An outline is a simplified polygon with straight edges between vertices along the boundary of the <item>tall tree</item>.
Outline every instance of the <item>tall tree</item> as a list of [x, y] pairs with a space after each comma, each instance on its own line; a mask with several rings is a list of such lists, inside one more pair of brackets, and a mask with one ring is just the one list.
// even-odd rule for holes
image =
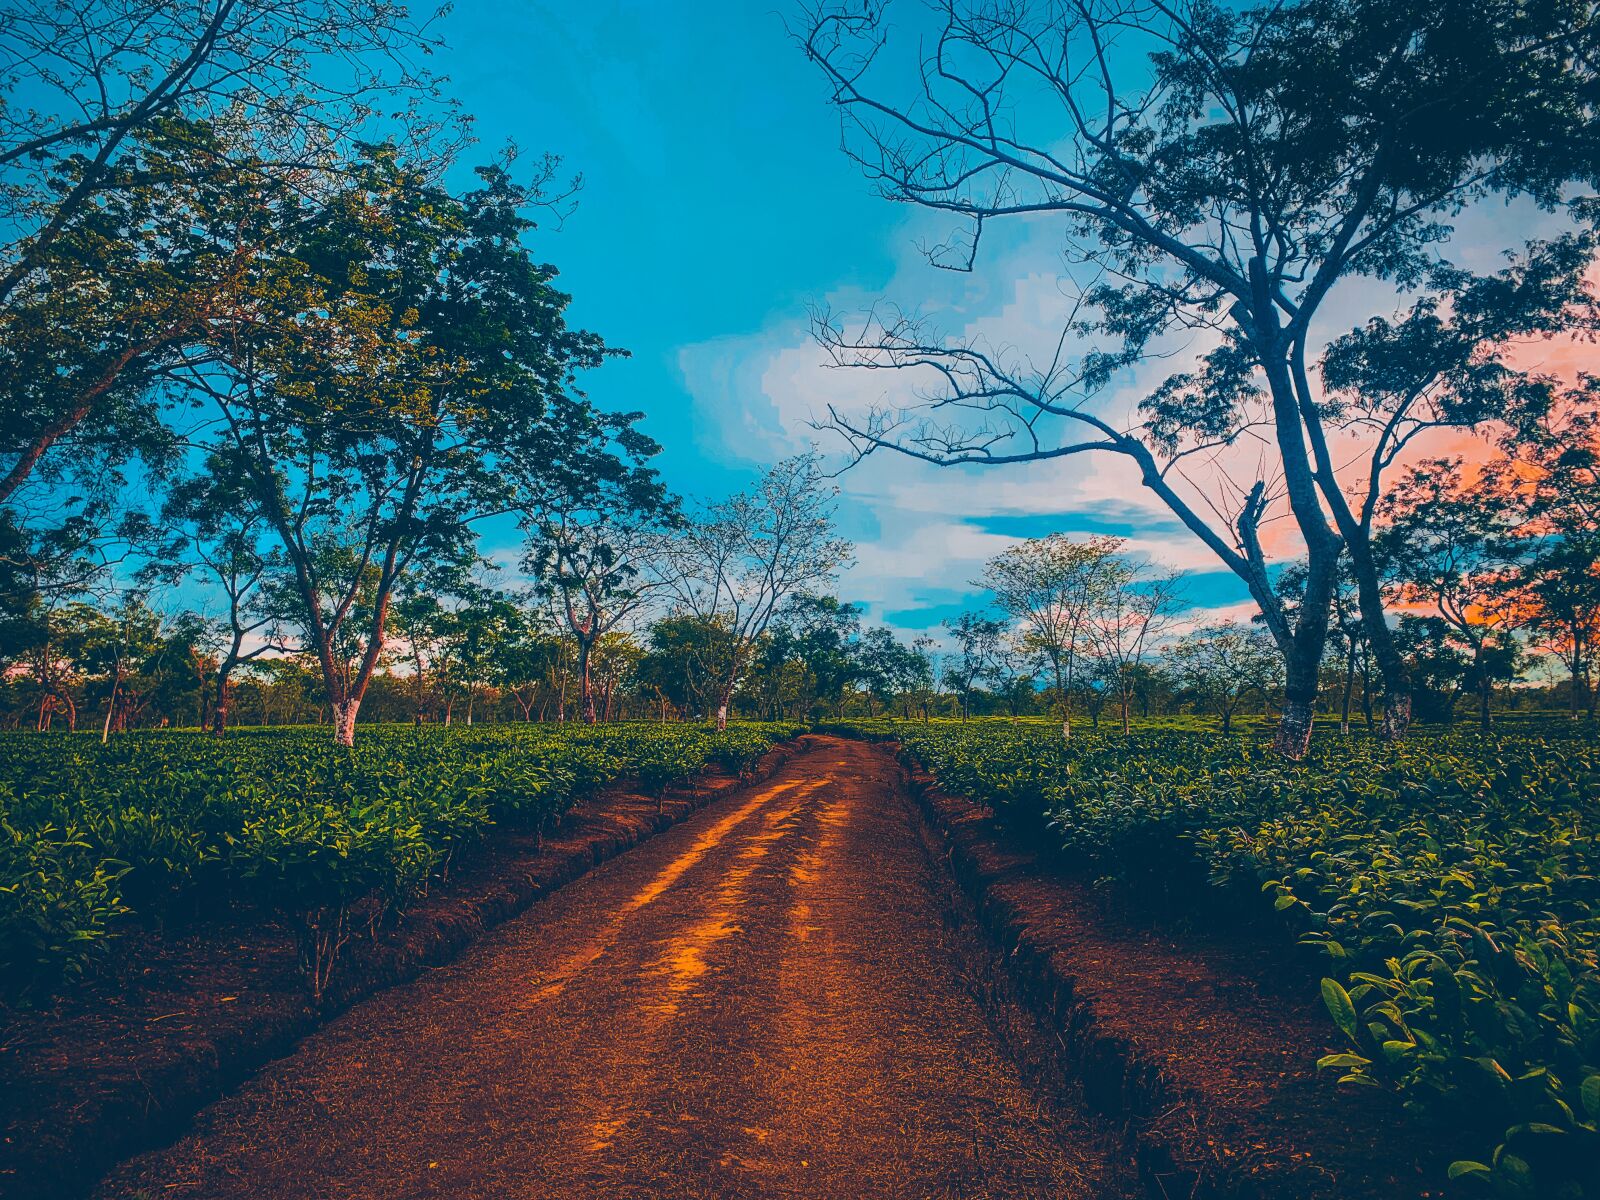
[[651, 624], [646, 650], [635, 672], [639, 680], [655, 694], [662, 705], [663, 721], [668, 704], [679, 711], [711, 716], [721, 694], [726, 665], [738, 653], [734, 633], [725, 619], [683, 613], [664, 616]]
[[1039, 658], [1037, 651], [1019, 631], [1013, 628], [1004, 629], [993, 658], [990, 679], [995, 695], [1005, 703], [1010, 714], [1014, 718], [1033, 706], [1037, 695], [1037, 673]]
[[1190, 691], [1220, 717], [1224, 734], [1230, 732], [1233, 718], [1248, 695], [1268, 693], [1281, 677], [1281, 658], [1265, 632], [1233, 623], [1200, 627], [1177, 641], [1165, 653], [1165, 660], [1180, 686]]
[[434, 619], [434, 632], [443, 645], [438, 655], [435, 674], [445, 693], [446, 724], [452, 719], [455, 696], [464, 693], [466, 702], [465, 724], [474, 724], [478, 694], [491, 684], [497, 672], [496, 660], [503, 648], [520, 636], [519, 610], [513, 600], [500, 589], [475, 579], [457, 584], [448, 607], [441, 607]]
[[600, 720], [612, 721], [622, 705], [626, 692], [635, 682], [636, 673], [644, 654], [644, 649], [631, 633], [614, 630], [601, 638], [595, 646], [591, 658], [591, 669], [595, 686]]
[[561, 652], [561, 644], [556, 632], [543, 617], [543, 611], [526, 603], [518, 603], [501, 636], [492, 664], [494, 683], [512, 698], [523, 721], [532, 721], [534, 707]]
[[[1419, 437], [1438, 429], [1498, 430], [1513, 442], [1530, 434], [1550, 411], [1556, 395], [1552, 380], [1515, 364], [1527, 340], [1559, 334], [1590, 338], [1600, 326], [1600, 308], [1587, 280], [1597, 252], [1594, 234], [1586, 231], [1532, 244], [1511, 266], [1487, 276], [1441, 266], [1428, 273], [1430, 290], [1394, 321], [1378, 318], [1330, 343], [1321, 363], [1322, 418], [1329, 427], [1365, 438], [1364, 477], [1352, 479], [1344, 490], [1324, 488], [1341, 533], [1365, 639], [1384, 678], [1386, 731], [1403, 732], [1411, 692], [1406, 665], [1385, 614], [1384, 551], [1395, 549], [1395, 538], [1377, 531], [1386, 494], [1385, 476]], [[1473, 648], [1473, 676], [1482, 677], [1490, 662], [1507, 663], [1504, 644]], [[1333, 471], [1333, 455], [1322, 429], [1311, 429], [1318, 472]], [[1479, 677], [1480, 700], [1486, 720], [1488, 680]], [[1443, 617], [1461, 635], [1460, 621]]]
[[543, 459], [521, 464], [516, 502], [528, 537], [523, 562], [564, 622], [577, 647], [577, 670], [583, 719], [591, 725], [598, 720], [590, 659], [600, 641], [645, 609], [667, 586], [670, 533], [679, 520], [677, 504], [645, 461], [660, 448], [631, 428], [639, 413], [609, 418], [596, 413], [590, 428], [570, 431], [563, 463], [553, 465]]
[[913, 696], [927, 687], [931, 679], [931, 670], [928, 661], [915, 645], [908, 645], [898, 640], [890, 629], [878, 625], [863, 632], [855, 649], [858, 679], [865, 689], [869, 700], [869, 715], [876, 715], [875, 706], [881, 706], [886, 712], [897, 697], [902, 701], [902, 710], [908, 718]]
[[1515, 632], [1530, 614], [1520, 586], [1515, 537], [1521, 514], [1497, 494], [1488, 477], [1467, 482], [1459, 458], [1424, 461], [1404, 475], [1385, 497], [1379, 512], [1384, 522], [1376, 547], [1397, 600], [1407, 605], [1427, 605], [1443, 624], [1447, 639], [1458, 643], [1465, 653], [1464, 681], [1477, 695], [1480, 726], [1487, 731], [1491, 723], [1491, 700], [1495, 685], [1510, 682], [1516, 667]]
[[[183, 383], [212, 406], [233, 459], [240, 464], [283, 550], [304, 642], [321, 665], [339, 742], [350, 745], [361, 700], [383, 653], [395, 584], [418, 559], [454, 560], [471, 542], [471, 521], [507, 506], [510, 486], [500, 466], [512, 460], [564, 464], [568, 429], [591, 421], [589, 405], [570, 391], [577, 370], [599, 364], [606, 351], [596, 336], [567, 328], [562, 315], [569, 298], [553, 287], [554, 268], [534, 262], [522, 239], [532, 225], [524, 212], [538, 197], [497, 168], [480, 171], [483, 187], [457, 198], [381, 147], [351, 167], [352, 181], [313, 221], [293, 220], [286, 243], [252, 281], [252, 307], [215, 338], [208, 354], [187, 363]], [[342, 644], [356, 650], [349, 667], [340, 661]]]
[[1586, 706], [1592, 715], [1600, 695], [1592, 681], [1600, 651], [1600, 377], [1586, 375], [1569, 391], [1534, 436], [1513, 444], [1511, 457], [1494, 465], [1497, 494], [1519, 504], [1525, 519], [1519, 531], [1525, 563], [1523, 570], [1524, 594], [1530, 603], [1529, 623], [1568, 668], [1571, 680], [1570, 713], [1575, 719]]
[[984, 682], [993, 680], [996, 674], [997, 660], [1006, 631], [1002, 622], [981, 613], [965, 612], [944, 624], [954, 642], [954, 653], [946, 660], [944, 681], [958, 694], [962, 721], [967, 720], [971, 713], [973, 695]]
[[127, 593], [107, 613], [82, 607], [83, 619], [77, 635], [76, 663], [80, 669], [103, 680], [106, 688], [106, 710], [101, 733], [102, 743], [108, 741], [111, 732], [127, 725], [128, 696], [125, 688], [130, 679], [160, 647], [162, 630], [160, 616], [150, 608], [141, 594]]
[[1096, 660], [1097, 674], [1111, 686], [1118, 700], [1124, 734], [1130, 731], [1130, 711], [1140, 670], [1162, 636], [1170, 629], [1181, 601], [1182, 574], [1160, 570], [1119, 556], [1107, 566], [1105, 586], [1096, 594], [1088, 616], [1088, 641], [1092, 657]]
[[813, 704], [827, 705], [837, 712], [842, 708], [847, 690], [856, 681], [858, 662], [855, 649], [860, 633], [860, 608], [855, 604], [838, 601], [837, 597], [800, 594], [791, 597], [781, 609], [773, 631], [783, 636], [775, 640], [788, 659], [799, 666], [805, 693], [796, 714], [804, 718]]
[[266, 654], [283, 650], [284, 642], [278, 631], [279, 615], [262, 603], [265, 582], [283, 565], [281, 552], [269, 542], [270, 531], [245, 473], [224, 450], [206, 456], [199, 471], [174, 481], [163, 500], [158, 527], [161, 535], [140, 575], [171, 586], [190, 576], [220, 592], [222, 636], [212, 680], [211, 731], [220, 738], [226, 730], [231, 704], [233, 678], [238, 668]]
[[[395, 3], [331, 2], [307, 5], [287, 0], [165, 0], [159, 2], [15, 0], [0, 23], [0, 67], [7, 81], [0, 111], [0, 357], [51, 355], [63, 368], [20, 389], [6, 424], [0, 502], [16, 491], [56, 441], [82, 427], [114, 449], [113, 432], [138, 428], [122, 376], [146, 374], [175, 343], [194, 336], [239, 264], [236, 254], [214, 252], [227, 223], [213, 224], [219, 187], [250, 178], [310, 193], [333, 185], [350, 145], [390, 138], [442, 168], [465, 131], [422, 64], [436, 44], [432, 20]], [[235, 249], [251, 244], [250, 222], [235, 225]]]
[[[1330, 301], [1393, 308], [1400, 290], [1456, 296], [1467, 286], [1460, 271], [1439, 262], [1460, 211], [1490, 198], [1527, 197], [1552, 209], [1566, 202], [1565, 184], [1600, 180], [1600, 138], [1595, 138], [1596, 10], [1588, 0], [1404, 2], [1313, 0], [1241, 8], [1207, 0], [1176, 7], [1137, 0], [931, 0], [928, 20], [891, 20], [883, 6], [828, 2], [813, 10], [799, 37], [827, 77], [845, 124], [845, 147], [886, 196], [965, 220], [951, 266], [970, 268], [994, 221], [1055, 215], [1091, 272], [1053, 350], [1038, 364], [941, 337], [925, 321], [892, 313], [870, 317], [857, 332], [820, 313], [816, 333], [838, 364], [921, 372], [934, 386], [904, 409], [830, 417], [862, 454], [887, 446], [933, 462], [996, 465], [1104, 452], [1128, 458], [1142, 480], [1248, 587], [1286, 661], [1286, 698], [1276, 746], [1292, 758], [1305, 753], [1341, 550], [1368, 537], [1348, 496], [1360, 484], [1331, 441], [1350, 409], [1329, 403], [1315, 379]], [[1293, 516], [1308, 557], [1304, 599], [1291, 619], [1274, 592], [1260, 528], [1282, 506]], [[1206, 331], [1194, 362], [1153, 388], [1128, 420], [1094, 399], [1129, 366], [1155, 361], [1194, 330]], [[907, 71], [885, 49], [922, 36], [921, 70]], [[1402, 672], [1384, 718], [1393, 736], [1408, 722]], [[1204, 491], [1188, 480], [1207, 460], [1230, 467]]]

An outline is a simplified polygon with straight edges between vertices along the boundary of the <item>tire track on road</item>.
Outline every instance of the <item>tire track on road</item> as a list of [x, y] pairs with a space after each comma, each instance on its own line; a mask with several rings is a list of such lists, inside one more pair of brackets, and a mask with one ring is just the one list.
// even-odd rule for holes
[[1107, 1197], [1134, 1194], [1122, 1153], [1096, 1120], [1031, 1090], [962, 980], [898, 768], [881, 749], [830, 740], [791, 761], [763, 788], [722, 801], [582, 878], [483, 939], [454, 964], [354, 1008], [204, 1114], [178, 1144], [123, 1165], [96, 1193], [105, 1200], [143, 1195], [202, 1198], [595, 1197]]

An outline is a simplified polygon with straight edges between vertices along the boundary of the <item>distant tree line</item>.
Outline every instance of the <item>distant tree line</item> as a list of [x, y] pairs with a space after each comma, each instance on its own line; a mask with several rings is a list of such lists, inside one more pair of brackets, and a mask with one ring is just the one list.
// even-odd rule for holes
[[[1413, 681], [1418, 719], [1447, 724], [1469, 701], [1482, 728], [1492, 727], [1495, 711], [1563, 707], [1572, 718], [1595, 717], [1600, 698], [1595, 660], [1600, 629], [1600, 495], [1593, 429], [1584, 425], [1557, 438], [1519, 443], [1518, 451], [1469, 469], [1454, 459], [1427, 461], [1407, 471], [1381, 500], [1375, 559], [1386, 600], [1398, 614], [1391, 633]], [[1098, 726], [1108, 706], [1127, 732], [1130, 717], [1191, 711], [1214, 715], [1227, 731], [1240, 711], [1280, 712], [1288, 694], [1283, 661], [1262, 622], [1205, 622], [1203, 610], [1186, 610], [1182, 577], [1131, 558], [1118, 537], [1051, 535], [1021, 542], [989, 560], [981, 579], [992, 605], [945, 622], [953, 643], [942, 677], [960, 711], [1056, 712], [1069, 739], [1075, 712]], [[1328, 644], [1319, 667], [1319, 710], [1338, 714], [1343, 732], [1350, 732], [1353, 715], [1372, 730], [1382, 676], [1359, 612], [1354, 573], [1341, 563]], [[1277, 583], [1286, 610], [1302, 603], [1307, 566], [1297, 562], [1280, 574]]]

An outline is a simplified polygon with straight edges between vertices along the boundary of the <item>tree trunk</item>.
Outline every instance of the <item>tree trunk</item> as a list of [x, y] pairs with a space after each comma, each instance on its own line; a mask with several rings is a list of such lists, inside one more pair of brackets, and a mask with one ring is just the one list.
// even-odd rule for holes
[[1350, 732], [1350, 716], [1353, 697], [1356, 659], [1356, 643], [1352, 637], [1346, 659], [1346, 670], [1341, 705], [1341, 713], [1340, 730], [1342, 735], [1348, 736]]
[[353, 746], [357, 714], [361, 703], [358, 698], [350, 697], [333, 704], [336, 743], [346, 747]]
[[1411, 723], [1413, 697], [1408, 672], [1403, 669], [1399, 682], [1403, 690], [1396, 692], [1390, 690], [1396, 683], [1385, 670], [1385, 696], [1382, 729], [1382, 735], [1386, 741], [1397, 741], [1403, 738]]
[[1073, 671], [1073, 661], [1070, 657], [1066, 664], [1062, 664], [1058, 655], [1052, 655], [1057, 694], [1061, 710], [1061, 725], [1063, 742], [1071, 741], [1070, 699]]
[[1348, 544], [1350, 559], [1357, 582], [1357, 593], [1362, 629], [1377, 661], [1384, 686], [1384, 706], [1382, 735], [1386, 741], [1402, 740], [1408, 730], [1412, 719], [1412, 685], [1408, 667], [1385, 617], [1381, 588], [1369, 549], [1352, 539]]
[[109, 740], [109, 735], [116, 706], [120, 684], [120, 671], [113, 675], [113, 685], [109, 699], [107, 712], [102, 732], [102, 745], [107, 744]]
[[1583, 707], [1582, 703], [1585, 677], [1585, 664], [1583, 658], [1579, 631], [1575, 627], [1572, 632], [1573, 640], [1573, 652], [1570, 666], [1571, 678], [1569, 693], [1569, 718], [1575, 721], [1581, 718]]
[[1277, 752], [1292, 760], [1302, 760], [1308, 751], [1312, 732], [1313, 699], [1286, 694], [1284, 706], [1273, 746]]
[[424, 711], [426, 700], [426, 681], [422, 658], [415, 636], [413, 634], [412, 643], [414, 670], [414, 710], [413, 723], [420, 727], [424, 722]]
[[1285, 661], [1284, 704], [1274, 742], [1274, 750], [1293, 761], [1303, 759], [1309, 750], [1315, 705], [1320, 685], [1321, 662], [1325, 652], [1338, 559], [1335, 555], [1309, 561], [1304, 596], [1293, 629], [1277, 639]]
[[584, 723], [594, 725], [598, 723], [598, 718], [590, 667], [592, 644], [581, 639], [579, 643], [578, 666], [580, 689], [581, 710]]
[[1374, 718], [1372, 698], [1371, 675], [1365, 651], [1363, 649], [1362, 662], [1362, 706], [1364, 725], [1369, 733], [1374, 729]]
[[1312, 733], [1315, 700], [1317, 694], [1320, 653], [1314, 657], [1302, 651], [1286, 664], [1286, 683], [1283, 709], [1274, 741], [1274, 749], [1285, 757], [1295, 761], [1303, 759], [1308, 751]]
[[[1307, 569], [1304, 593], [1292, 631], [1280, 613], [1274, 635], [1285, 658], [1286, 676], [1285, 702], [1274, 744], [1277, 751], [1292, 760], [1302, 759], [1309, 748], [1313, 715], [1342, 546], [1340, 538], [1327, 523], [1317, 477], [1305, 446], [1306, 426], [1290, 360], [1294, 357], [1293, 345], [1284, 340], [1278, 313], [1272, 304], [1261, 257], [1250, 259], [1250, 277], [1259, 301], [1249, 314], [1257, 324], [1243, 327], [1259, 351], [1272, 402], [1275, 439], [1281, 455], [1285, 495], [1307, 547]], [[1265, 614], [1274, 599], [1263, 575], [1257, 574], [1251, 590]], [[1256, 525], [1261, 510], [1255, 509], [1248, 524], [1241, 518], [1240, 529], [1259, 554]]]
[[[1386, 621], [1382, 594], [1368, 523], [1355, 517], [1338, 483], [1305, 367], [1303, 341], [1297, 340], [1289, 345], [1288, 376], [1280, 375], [1277, 363], [1263, 360], [1273, 398], [1277, 438], [1282, 451], [1289, 502], [1308, 545], [1310, 574], [1315, 575], [1321, 558], [1328, 573], [1327, 604], [1331, 605], [1341, 540], [1355, 579], [1361, 624], [1384, 681], [1383, 737], [1393, 742], [1404, 737], [1412, 717], [1412, 685], [1407, 664]], [[1320, 493], [1333, 517], [1338, 537], [1327, 527], [1322, 504], [1303, 490], [1309, 482]], [[1267, 300], [1254, 314], [1266, 324], [1264, 313], [1271, 312], [1270, 323], [1275, 330], [1279, 319]], [[1261, 293], [1260, 259], [1256, 257], [1250, 264], [1252, 282]], [[1313, 592], [1309, 578], [1305, 603], [1310, 605]], [[1311, 459], [1305, 458], [1305, 440], [1310, 439]]]
[[215, 688], [215, 696], [212, 714], [211, 729], [213, 736], [221, 738], [225, 733], [229, 709], [229, 676], [227, 666], [218, 671]]

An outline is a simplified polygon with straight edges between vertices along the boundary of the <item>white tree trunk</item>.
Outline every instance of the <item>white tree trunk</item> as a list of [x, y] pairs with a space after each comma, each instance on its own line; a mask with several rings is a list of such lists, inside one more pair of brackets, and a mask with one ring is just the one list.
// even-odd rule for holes
[[360, 704], [360, 699], [348, 698], [334, 704], [334, 715], [335, 735], [337, 744], [349, 747], [353, 745], [357, 715]]
[[108, 744], [109, 734], [117, 700], [120, 682], [120, 674], [113, 678], [113, 686], [109, 700], [107, 712], [102, 732], [102, 744]]
[[723, 703], [717, 708], [716, 723], [716, 727], [719, 732], [725, 731], [727, 727], [728, 713], [728, 707], [727, 703]]
[[1314, 708], [1312, 701], [1286, 698], [1273, 745], [1277, 752], [1294, 761], [1302, 760], [1308, 751], [1312, 735]]

